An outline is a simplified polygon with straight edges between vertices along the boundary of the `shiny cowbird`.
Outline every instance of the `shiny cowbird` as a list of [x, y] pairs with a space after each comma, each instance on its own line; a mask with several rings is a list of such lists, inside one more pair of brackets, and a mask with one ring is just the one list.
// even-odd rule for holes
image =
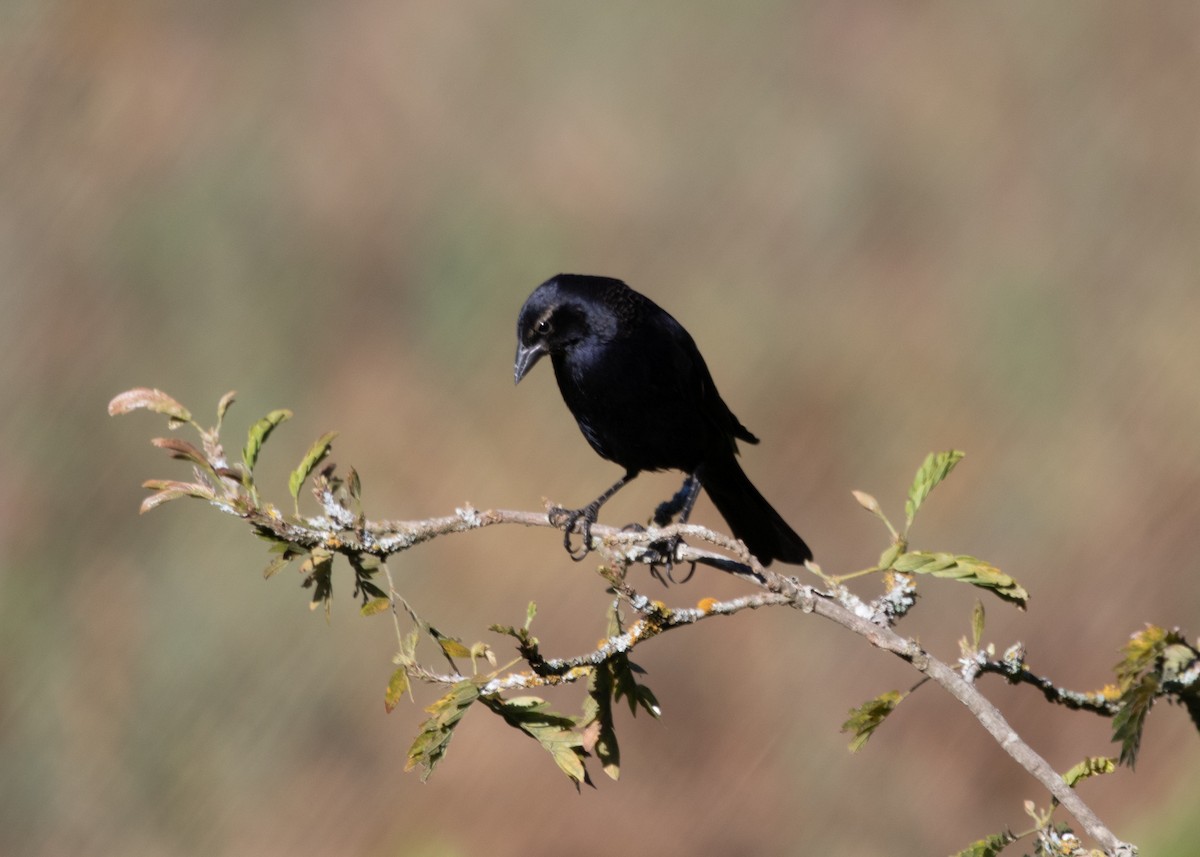
[[571, 551], [569, 538], [576, 525], [582, 522], [583, 548], [571, 555], [579, 560], [589, 550], [590, 528], [603, 504], [642, 471], [679, 470], [688, 476], [676, 497], [658, 507], [654, 523], [663, 525], [676, 515], [685, 523], [702, 485], [734, 534], [764, 566], [775, 560], [799, 564], [812, 558], [808, 546], [755, 488], [737, 461], [737, 440], [755, 444], [759, 441], [734, 415], [718, 393], [707, 366], [691, 336], [668, 312], [618, 279], [562, 273], [537, 287], [519, 312], [514, 377], [518, 384], [539, 359], [549, 354], [562, 397], [594, 451], [625, 469], [624, 476], [585, 508], [559, 511], [556, 521], [566, 525], [564, 542]]

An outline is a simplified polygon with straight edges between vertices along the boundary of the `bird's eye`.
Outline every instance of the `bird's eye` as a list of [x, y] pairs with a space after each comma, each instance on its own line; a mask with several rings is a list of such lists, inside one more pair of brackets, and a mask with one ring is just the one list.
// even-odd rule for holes
[[544, 334], [549, 333], [551, 326], [549, 320], [543, 319], [537, 322], [535, 326], [538, 333]]

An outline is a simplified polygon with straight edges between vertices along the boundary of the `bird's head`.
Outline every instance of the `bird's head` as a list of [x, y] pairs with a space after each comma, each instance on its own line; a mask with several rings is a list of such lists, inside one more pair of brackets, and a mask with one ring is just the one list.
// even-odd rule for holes
[[546, 355], [563, 354], [585, 339], [599, 333], [605, 315], [595, 303], [595, 295], [580, 291], [581, 284], [574, 281], [593, 279], [560, 274], [540, 285], [525, 302], [518, 317], [517, 332], [518, 344], [514, 367], [514, 383], [519, 383], [538, 361]]

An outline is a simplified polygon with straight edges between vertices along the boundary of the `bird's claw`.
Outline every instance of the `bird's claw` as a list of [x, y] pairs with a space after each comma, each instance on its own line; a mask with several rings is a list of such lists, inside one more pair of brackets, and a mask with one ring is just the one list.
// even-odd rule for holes
[[[591, 526], [596, 520], [599, 509], [588, 506], [580, 509], [570, 510], [560, 507], [553, 507], [548, 511], [548, 518], [551, 524], [564, 529], [563, 545], [570, 557], [577, 562], [585, 558], [591, 549]], [[571, 537], [579, 523], [582, 522], [581, 530], [582, 542], [578, 550], [571, 545]]]
[[691, 561], [686, 575], [681, 580], [676, 580], [672, 572], [679, 559], [679, 548], [685, 544], [680, 536], [676, 535], [669, 538], [653, 542], [648, 547], [646, 556], [649, 562], [651, 574], [664, 585], [671, 583], [686, 583], [693, 575], [696, 568], [696, 561]]

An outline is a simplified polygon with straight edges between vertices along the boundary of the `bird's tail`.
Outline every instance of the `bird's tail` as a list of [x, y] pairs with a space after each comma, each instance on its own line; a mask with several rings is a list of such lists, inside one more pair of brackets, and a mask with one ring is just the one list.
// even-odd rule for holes
[[714, 461], [706, 461], [696, 474], [714, 504], [729, 525], [734, 536], [742, 540], [753, 555], [764, 565], [769, 565], [775, 559], [788, 563], [801, 564], [812, 558], [812, 553], [804, 541], [775, 510], [750, 481], [732, 454]]

